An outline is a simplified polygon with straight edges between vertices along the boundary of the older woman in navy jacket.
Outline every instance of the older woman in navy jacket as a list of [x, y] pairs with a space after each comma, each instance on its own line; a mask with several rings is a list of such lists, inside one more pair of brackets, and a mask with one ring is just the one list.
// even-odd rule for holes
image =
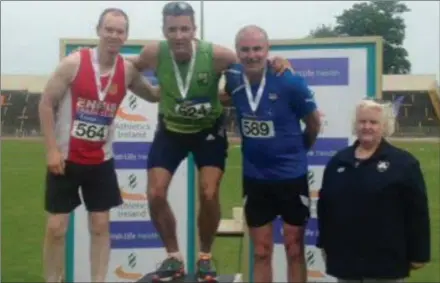
[[423, 267], [430, 259], [430, 224], [425, 183], [418, 160], [408, 152], [392, 145], [385, 140], [386, 136], [391, 134], [394, 126], [394, 118], [391, 107], [372, 101], [363, 101], [357, 106], [354, 130], [358, 139], [353, 145], [338, 152], [329, 162], [325, 168], [318, 206], [318, 226], [320, 233], [317, 246], [321, 248], [326, 262], [326, 273], [342, 281], [351, 281], [400, 282], [409, 276], [411, 270]]

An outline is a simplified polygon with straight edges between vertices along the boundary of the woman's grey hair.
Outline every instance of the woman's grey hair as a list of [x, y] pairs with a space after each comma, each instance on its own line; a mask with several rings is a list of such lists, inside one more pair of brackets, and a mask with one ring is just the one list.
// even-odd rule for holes
[[389, 137], [393, 134], [395, 130], [395, 126], [396, 114], [392, 102], [380, 102], [372, 100], [366, 99], [356, 105], [352, 131], [356, 135], [357, 122], [358, 118], [359, 111], [363, 109], [375, 109], [379, 111], [381, 116], [380, 118], [383, 128], [383, 137]]

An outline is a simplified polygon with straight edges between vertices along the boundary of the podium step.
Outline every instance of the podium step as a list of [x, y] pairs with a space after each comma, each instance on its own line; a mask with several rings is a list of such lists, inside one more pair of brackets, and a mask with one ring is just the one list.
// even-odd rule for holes
[[[234, 274], [230, 275], [219, 275], [216, 282], [221, 283], [228, 283], [241, 282], [241, 276], [238, 274]], [[188, 274], [183, 278], [177, 279], [169, 281], [166, 282], [169, 283], [185, 283], [189, 282], [193, 283], [198, 282], [196, 276], [194, 275]], [[136, 282], [141, 283], [153, 283], [151, 274], [147, 274], [139, 280]]]

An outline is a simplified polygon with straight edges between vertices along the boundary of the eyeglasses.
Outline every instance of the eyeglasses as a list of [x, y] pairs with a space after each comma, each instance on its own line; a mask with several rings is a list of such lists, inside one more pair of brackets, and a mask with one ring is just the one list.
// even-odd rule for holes
[[179, 15], [193, 15], [194, 11], [190, 4], [187, 3], [182, 1], [178, 1], [180, 2], [174, 2], [168, 3], [164, 6], [163, 11], [163, 15], [174, 15], [172, 16]]

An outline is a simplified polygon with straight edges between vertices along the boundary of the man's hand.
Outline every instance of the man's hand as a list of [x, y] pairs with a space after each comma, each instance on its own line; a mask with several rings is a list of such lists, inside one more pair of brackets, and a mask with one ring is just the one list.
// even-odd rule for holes
[[219, 96], [220, 102], [221, 102], [223, 106], [228, 106], [230, 104], [231, 98], [229, 94], [225, 91], [220, 91], [219, 89]]
[[159, 87], [152, 86], [152, 90], [151, 91], [153, 99], [153, 102], [159, 102], [160, 100], [160, 98], [161, 92]]
[[47, 165], [50, 172], [56, 175], [64, 175], [65, 164], [64, 159], [62, 155], [59, 150], [55, 148], [56, 149], [50, 149], [47, 154]]
[[145, 78], [142, 76], [138, 76], [129, 87], [130, 90], [135, 94], [141, 98], [151, 103], [155, 103], [160, 101], [160, 88], [158, 87], [152, 86], [150, 82]]
[[274, 58], [270, 60], [271, 64], [272, 67], [279, 77], [279, 75], [281, 75], [287, 70], [291, 71], [293, 74], [293, 69], [289, 61], [285, 58], [279, 57], [280, 56], [275, 56]]
[[411, 265], [411, 269], [416, 270], [421, 268], [425, 266], [427, 264], [425, 263], [411, 262], [410, 265]]
[[320, 133], [321, 127], [321, 119], [318, 111], [316, 110], [311, 113], [303, 118], [303, 121], [306, 126], [303, 135], [304, 140], [304, 144], [307, 150], [311, 149], [315, 143], [319, 133]]

